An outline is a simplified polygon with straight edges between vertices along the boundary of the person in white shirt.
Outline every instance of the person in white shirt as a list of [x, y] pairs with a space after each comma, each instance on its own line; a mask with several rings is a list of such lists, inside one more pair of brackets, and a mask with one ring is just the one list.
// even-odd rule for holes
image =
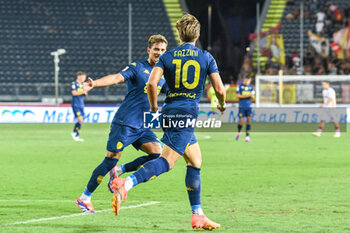
[[317, 13], [316, 16], [317, 20], [316, 25], [315, 24], [317, 34], [320, 34], [323, 30], [324, 25], [325, 13], [321, 11]]
[[330, 87], [330, 82], [328, 81], [323, 81], [322, 83], [323, 89], [322, 93], [323, 97], [323, 104], [319, 106], [325, 109], [324, 114], [321, 115], [321, 121], [318, 127], [318, 128], [317, 132], [314, 132], [313, 135], [319, 137], [321, 136], [324, 125], [326, 120], [329, 121], [329, 120], [334, 123], [335, 128], [335, 132], [334, 137], [340, 137], [340, 130], [339, 125], [336, 121], [334, 114], [333, 108], [337, 107], [336, 106], [336, 94], [333, 88]]

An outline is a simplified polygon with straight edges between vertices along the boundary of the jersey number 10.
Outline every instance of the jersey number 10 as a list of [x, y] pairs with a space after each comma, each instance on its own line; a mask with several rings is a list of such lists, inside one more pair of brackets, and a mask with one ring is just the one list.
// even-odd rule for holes
[[[189, 60], [184, 63], [182, 67], [182, 60], [180, 59], [175, 59], [171, 62], [176, 65], [175, 80], [175, 88], [180, 88], [180, 79], [181, 67], [182, 69], [182, 80], [181, 80], [184, 87], [188, 89], [192, 89], [196, 88], [199, 82], [200, 72], [200, 66], [198, 62], [194, 60]], [[193, 66], [194, 68], [194, 81], [191, 83], [189, 83], [187, 79], [188, 74], [188, 70], [190, 66]]]

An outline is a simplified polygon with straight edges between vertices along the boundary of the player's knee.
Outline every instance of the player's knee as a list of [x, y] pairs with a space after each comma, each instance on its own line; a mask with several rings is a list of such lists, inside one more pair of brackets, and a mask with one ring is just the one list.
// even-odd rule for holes
[[173, 166], [174, 168], [175, 163], [176, 162], [172, 161], [167, 160], [169, 165], [169, 171], [172, 170]]
[[79, 124], [82, 124], [83, 118], [82, 117], [78, 117], [77, 119]]
[[111, 158], [120, 159], [122, 152], [121, 151], [119, 152], [115, 152], [107, 151], [106, 153], [106, 157]]
[[191, 167], [201, 168], [202, 160], [201, 158], [198, 158], [192, 161], [188, 161], [187, 163], [187, 166], [193, 166]]
[[147, 153], [148, 154], [159, 154], [163, 151], [162, 150], [160, 143], [156, 142], [152, 142], [150, 143], [146, 143], [141, 146], [141, 150]]
[[150, 149], [149, 154], [160, 154], [162, 152], [160, 144], [158, 143], [159, 144], [155, 146]]

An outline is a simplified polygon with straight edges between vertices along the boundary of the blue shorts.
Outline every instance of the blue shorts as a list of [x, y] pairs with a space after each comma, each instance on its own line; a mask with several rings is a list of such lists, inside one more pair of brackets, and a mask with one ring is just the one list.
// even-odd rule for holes
[[72, 105], [72, 107], [74, 115], [76, 118], [80, 116], [84, 117], [84, 107], [80, 107]]
[[142, 144], [150, 142], [159, 142], [159, 141], [155, 134], [149, 129], [137, 129], [127, 126], [119, 124], [112, 122], [108, 140], [107, 145], [107, 150], [112, 152], [116, 152], [123, 151], [124, 148], [131, 144], [133, 145], [135, 149], [139, 150], [141, 148]]
[[[161, 141], [168, 146], [181, 155], [183, 155], [188, 146], [189, 146], [198, 142], [194, 134], [194, 127], [165, 127], [162, 124], [164, 133], [163, 137]], [[162, 109], [162, 116], [163, 120], [167, 122], [171, 121], [175, 122], [176, 121], [182, 121], [187, 122], [187, 120], [192, 120], [197, 118], [198, 112], [197, 107], [193, 106], [186, 106], [186, 104], [179, 106], [171, 103], [165, 105]]]
[[252, 116], [252, 108], [239, 108], [239, 118], [245, 117], [249, 117]]
[[168, 146], [181, 155], [183, 155], [188, 146], [189, 146], [198, 142], [193, 132], [192, 133], [188, 132], [179, 132], [168, 130], [166, 132], [165, 130], [163, 137], [161, 141]]

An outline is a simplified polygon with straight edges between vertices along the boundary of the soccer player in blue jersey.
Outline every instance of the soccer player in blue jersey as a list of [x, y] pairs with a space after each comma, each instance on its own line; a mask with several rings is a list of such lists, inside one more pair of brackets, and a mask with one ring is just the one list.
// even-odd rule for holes
[[[91, 200], [91, 196], [106, 174], [110, 171], [110, 181], [108, 185], [110, 189], [111, 183], [115, 177], [125, 172], [135, 171], [143, 164], [148, 161], [159, 157], [161, 150], [160, 144], [155, 134], [149, 129], [143, 128], [143, 116], [145, 111], [149, 111], [150, 107], [147, 96], [147, 82], [154, 66], [160, 57], [165, 52], [168, 43], [164, 36], [160, 35], [154, 35], [149, 38], [147, 51], [149, 55], [148, 60], [134, 62], [130, 64], [124, 69], [120, 73], [106, 76], [95, 81], [89, 78], [88, 83], [84, 86], [87, 92], [93, 88], [115, 85], [122, 82], [127, 82], [127, 95], [113, 118], [108, 139], [106, 156], [100, 165], [95, 168], [87, 185], [84, 191], [76, 201], [76, 205], [84, 212], [94, 213], [94, 209]], [[138, 150], [140, 149], [148, 155], [137, 158], [137, 159], [120, 167], [115, 166], [120, 158], [124, 148], [131, 144]], [[166, 88], [165, 80], [161, 79], [156, 88], [158, 93]]]
[[83, 84], [86, 79], [86, 73], [82, 72], [77, 72], [77, 77], [76, 81], [72, 82], [72, 88], [71, 86], [72, 96], [72, 107], [74, 115], [77, 120], [77, 121], [74, 126], [73, 131], [71, 134], [72, 138], [76, 141], [84, 141], [80, 136], [80, 131], [82, 123], [84, 116], [84, 98], [87, 94], [87, 93], [83, 88]]
[[243, 84], [239, 84], [236, 91], [236, 94], [239, 99], [239, 116], [238, 131], [236, 136], [236, 140], [239, 140], [244, 121], [245, 116], [246, 118], [246, 133], [245, 142], [250, 142], [250, 138], [251, 122], [252, 112], [251, 99], [254, 98], [255, 93], [254, 88], [255, 87], [251, 84], [251, 77], [249, 76], [245, 76]]
[[[162, 109], [162, 117], [167, 121], [178, 121], [178, 127], [173, 127], [167, 128], [163, 125], [164, 134], [161, 140], [164, 144], [163, 150], [161, 156], [144, 164], [134, 173], [126, 178], [118, 178], [114, 179], [112, 187], [115, 190], [112, 202], [113, 212], [118, 216], [122, 200], [126, 199], [127, 193], [131, 188], [141, 183], [155, 178], [161, 174], [166, 172], [173, 168], [177, 160], [183, 156], [187, 164], [187, 169], [185, 181], [192, 211], [192, 216], [191, 223], [193, 228], [201, 228], [210, 230], [219, 228], [221, 225], [210, 220], [205, 216], [201, 207], [201, 202], [200, 198], [201, 188], [200, 169], [202, 161], [200, 148], [198, 143], [194, 134], [194, 126], [182, 127], [180, 121], [189, 122], [196, 119], [198, 115], [198, 106], [204, 87], [206, 76], [209, 75], [218, 99], [220, 112], [225, 110], [225, 90], [220, 77], [215, 60], [209, 52], [197, 48], [195, 44], [199, 37], [200, 31], [200, 24], [196, 18], [189, 14], [185, 14], [176, 24], [177, 30], [182, 44], [176, 48], [163, 54], [153, 70], [148, 83], [148, 96], [150, 103], [151, 111], [158, 111], [157, 98], [157, 86], [160, 81], [163, 73], [170, 92], [165, 100], [165, 104]], [[172, 119], [168, 118], [174, 116]]]

